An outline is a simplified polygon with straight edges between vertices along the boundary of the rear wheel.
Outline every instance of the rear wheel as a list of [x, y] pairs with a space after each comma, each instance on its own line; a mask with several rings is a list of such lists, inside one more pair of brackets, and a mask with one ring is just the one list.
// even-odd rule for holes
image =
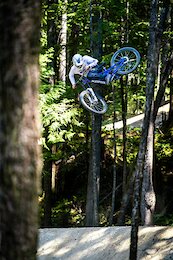
[[119, 62], [122, 58], [126, 58], [126, 61], [125, 61], [123, 66], [116, 72], [121, 75], [125, 75], [130, 73], [136, 69], [139, 64], [140, 60], [140, 56], [139, 52], [135, 49], [131, 47], [125, 47], [120, 49], [116, 52], [115, 52], [111, 59], [111, 66], [112, 66]]
[[84, 107], [86, 109], [91, 112], [99, 114], [104, 114], [107, 110], [107, 105], [105, 101], [102, 97], [95, 93], [96, 97], [97, 97], [97, 101], [94, 100], [94, 98], [90, 92], [86, 90], [85, 90], [81, 92], [79, 96], [80, 101]]

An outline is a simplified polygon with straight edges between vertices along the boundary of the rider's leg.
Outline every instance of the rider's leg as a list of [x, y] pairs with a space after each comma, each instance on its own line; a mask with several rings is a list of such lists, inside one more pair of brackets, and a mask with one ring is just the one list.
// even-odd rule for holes
[[90, 70], [92, 71], [89, 71], [87, 77], [92, 80], [99, 80], [103, 82], [105, 83], [103, 84], [109, 84], [111, 79], [111, 76], [113, 75], [109, 74], [105, 75], [104, 72], [99, 72], [92, 70], [94, 71]]
[[98, 80], [105, 81], [105, 76], [103, 74], [96, 71], [89, 71], [87, 76], [89, 79]]

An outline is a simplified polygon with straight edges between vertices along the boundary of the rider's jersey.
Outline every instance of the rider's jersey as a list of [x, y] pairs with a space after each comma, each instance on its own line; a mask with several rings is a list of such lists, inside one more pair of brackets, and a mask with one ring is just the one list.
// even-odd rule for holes
[[74, 65], [71, 68], [69, 74], [69, 78], [72, 85], [75, 85], [76, 83], [74, 75], [76, 74], [80, 75], [84, 75], [84, 74], [86, 71], [86, 67], [89, 65], [91, 69], [97, 65], [98, 61], [97, 59], [93, 58], [90, 56], [85, 55], [84, 57], [83, 55], [83, 64], [82, 68], [79, 68]]

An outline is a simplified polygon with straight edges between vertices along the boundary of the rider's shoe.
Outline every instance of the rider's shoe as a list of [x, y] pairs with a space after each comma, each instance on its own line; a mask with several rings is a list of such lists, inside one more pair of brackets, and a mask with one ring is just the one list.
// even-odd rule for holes
[[111, 77], [113, 75], [109, 74], [105, 77], [106, 84], [108, 85], [110, 83]]

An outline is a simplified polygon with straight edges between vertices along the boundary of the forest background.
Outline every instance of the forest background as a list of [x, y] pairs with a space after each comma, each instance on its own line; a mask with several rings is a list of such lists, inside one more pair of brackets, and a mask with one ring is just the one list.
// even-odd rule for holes
[[[172, 225], [173, 218], [172, 187], [172, 115], [172, 68], [173, 64], [172, 39], [172, 0], [132, 1], [62, 1], [52, 0], [43, 2], [32, 0], [16, 0], [15, 4], [10, 0], [2, 0], [0, 6], [0, 199], [0, 255], [2, 259], [35, 259], [37, 250], [38, 226], [38, 200], [39, 176], [41, 172], [42, 185], [39, 194], [39, 227], [66, 227], [131, 225], [130, 259], [137, 259], [138, 225]], [[78, 93], [82, 90], [79, 85], [75, 92], [71, 87], [68, 78], [72, 56], [76, 53], [92, 55], [109, 66], [112, 54], [123, 46], [132, 46], [140, 52], [141, 58], [140, 65], [134, 73], [120, 79], [106, 87], [95, 86], [95, 90], [101, 92], [109, 106], [108, 111], [103, 116], [89, 113], [78, 102]], [[127, 119], [144, 112], [144, 117], [142, 127], [127, 126]], [[161, 124], [155, 123], [158, 110], [163, 103], [169, 105], [169, 113], [163, 114]], [[121, 119], [124, 127], [118, 130], [115, 123]], [[39, 118], [40, 114], [42, 132], [40, 137]], [[43, 156], [43, 169], [41, 159], [41, 149]]]
[[[42, 121], [42, 137], [40, 141], [43, 151], [42, 190], [39, 197], [40, 213], [40, 227], [73, 227], [86, 226], [128, 225], [132, 224], [131, 213], [135, 214], [135, 205], [140, 208], [139, 223], [146, 225], [173, 225], [173, 197], [172, 174], [173, 166], [172, 159], [173, 155], [172, 112], [172, 44], [173, 36], [172, 5], [170, 1], [131, 0], [127, 1], [91, 1], [87, 0], [75, 1], [65, 1], [50, 0], [42, 2], [41, 41], [40, 66], [41, 70], [41, 83], [39, 96]], [[82, 90], [80, 86], [75, 91], [71, 88], [68, 77], [72, 56], [76, 53], [87, 54], [98, 58], [100, 62], [104, 61], [108, 68], [112, 54], [123, 46], [130, 46], [136, 48], [141, 54], [141, 63], [134, 73], [123, 77], [110, 86], [102, 87], [102, 92], [109, 106], [107, 113], [102, 116], [96, 116], [84, 110], [77, 100], [78, 93]], [[127, 118], [145, 113], [144, 123], [142, 128], [127, 126]], [[158, 125], [154, 124], [158, 108], [165, 103], [170, 103], [169, 113], [163, 115], [162, 124]], [[114, 123], [123, 119], [123, 128], [118, 130], [114, 128]], [[108, 130], [106, 126], [112, 124], [112, 129]]]

